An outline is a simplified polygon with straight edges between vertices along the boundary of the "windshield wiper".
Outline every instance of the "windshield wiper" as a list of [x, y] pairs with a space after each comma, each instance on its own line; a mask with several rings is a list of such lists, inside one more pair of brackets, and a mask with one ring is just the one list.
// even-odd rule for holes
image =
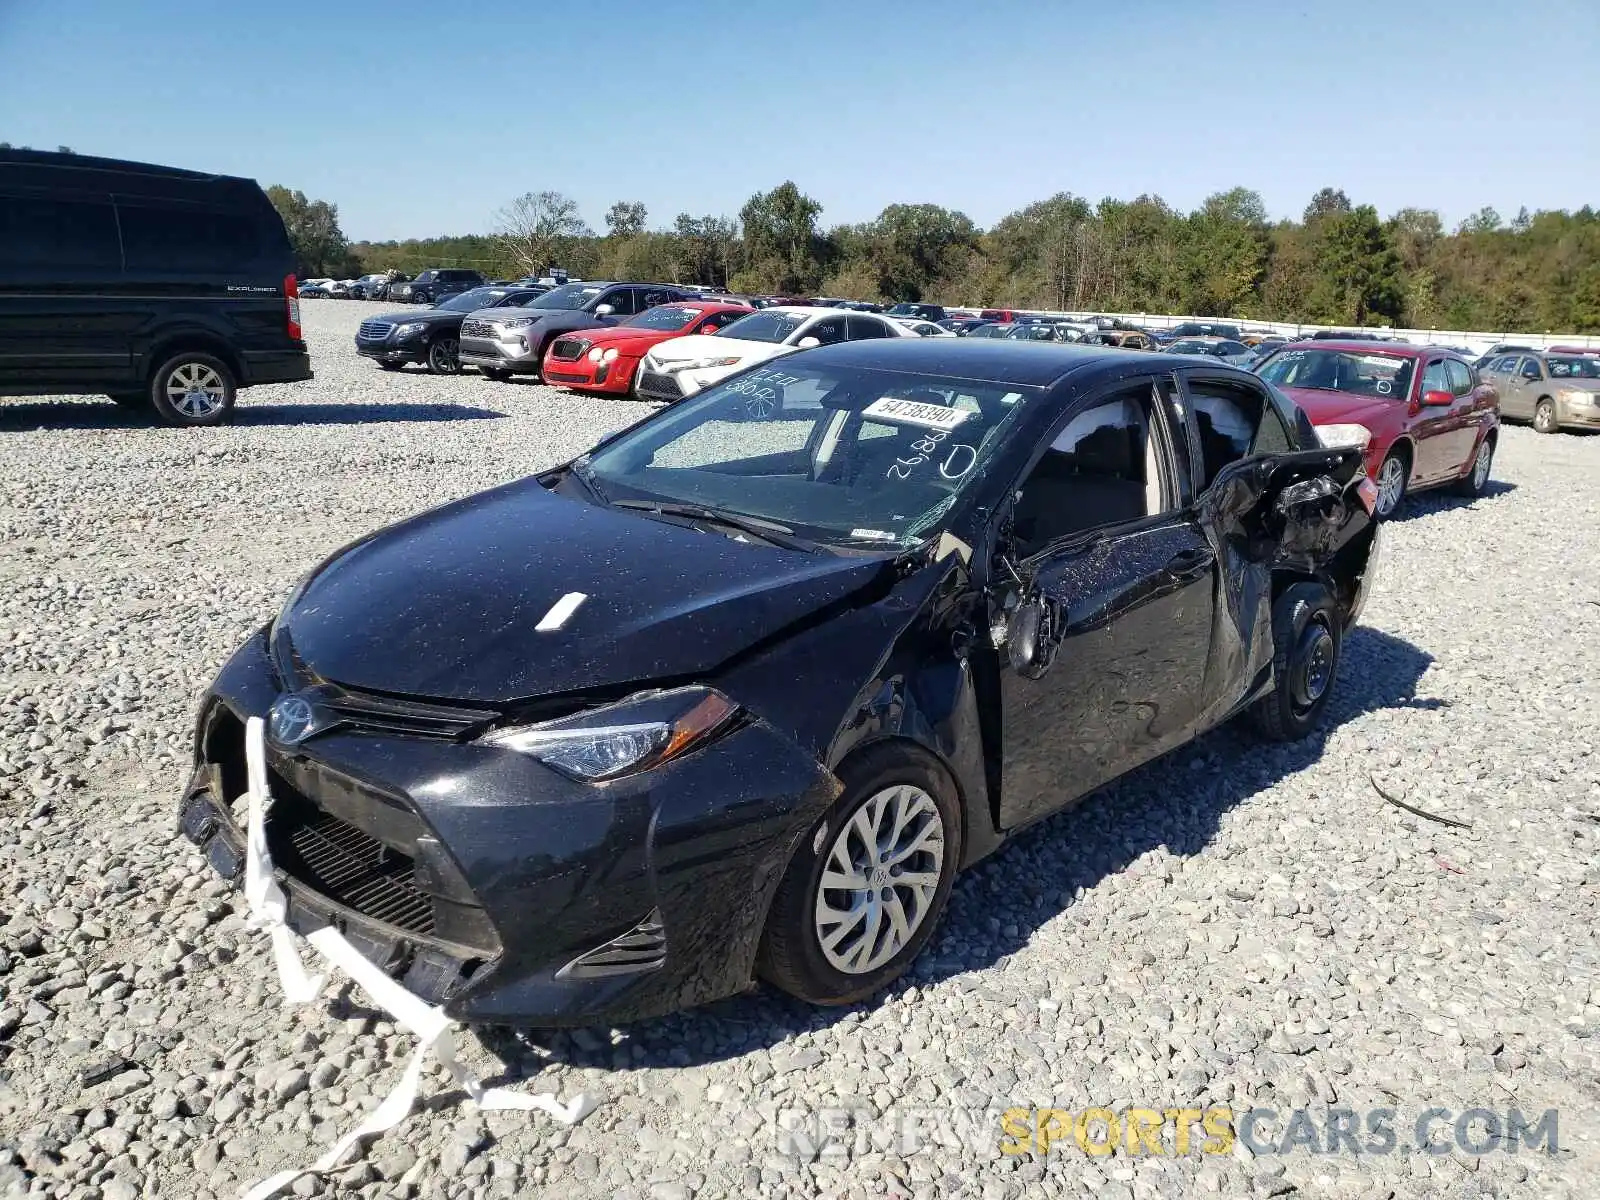
[[721, 525], [750, 535], [780, 548], [808, 552], [815, 552], [815, 543], [793, 535], [793, 531], [785, 526], [758, 518], [714, 508], [673, 502], [632, 500], [622, 500], [612, 502], [614, 507], [644, 511]]

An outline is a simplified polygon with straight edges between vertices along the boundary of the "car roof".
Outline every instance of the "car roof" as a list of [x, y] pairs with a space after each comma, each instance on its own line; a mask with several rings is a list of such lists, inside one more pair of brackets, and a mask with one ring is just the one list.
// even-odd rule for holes
[[[802, 352], [807, 363], [874, 369], [909, 371], [1018, 386], [1048, 387], [1070, 376], [1082, 375], [1088, 384], [1101, 374], [1126, 374], [1130, 365], [1147, 357], [1114, 347], [1053, 343], [1031, 343], [1026, 349], [994, 339], [938, 338], [897, 338], [835, 343]], [[1225, 366], [1206, 362], [1208, 369], [1230, 370]]]
[[1363, 354], [1388, 354], [1395, 357], [1416, 358], [1435, 353], [1450, 353], [1462, 358], [1459, 353], [1441, 347], [1421, 346], [1415, 344], [1362, 339], [1304, 339], [1290, 342], [1280, 349], [1296, 348], [1332, 350]]

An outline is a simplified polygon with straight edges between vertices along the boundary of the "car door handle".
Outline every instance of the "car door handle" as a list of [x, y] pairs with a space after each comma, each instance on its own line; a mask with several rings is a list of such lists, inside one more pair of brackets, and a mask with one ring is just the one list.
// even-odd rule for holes
[[1188, 581], [1198, 577], [1210, 569], [1215, 559], [1214, 553], [1208, 548], [1193, 548], [1176, 553], [1167, 563], [1162, 570], [1163, 577], [1176, 582]]

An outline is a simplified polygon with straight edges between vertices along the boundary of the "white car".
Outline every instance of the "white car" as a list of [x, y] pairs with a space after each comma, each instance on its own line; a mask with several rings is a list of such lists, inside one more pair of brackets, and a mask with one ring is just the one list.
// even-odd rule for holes
[[955, 337], [954, 333], [934, 323], [918, 318], [894, 318], [897, 322], [917, 335], [924, 337]]
[[673, 402], [695, 393], [747, 367], [812, 346], [844, 341], [919, 336], [897, 321], [879, 315], [834, 308], [774, 306], [744, 316], [711, 335], [691, 335], [659, 343], [644, 356], [634, 388], [638, 397]]

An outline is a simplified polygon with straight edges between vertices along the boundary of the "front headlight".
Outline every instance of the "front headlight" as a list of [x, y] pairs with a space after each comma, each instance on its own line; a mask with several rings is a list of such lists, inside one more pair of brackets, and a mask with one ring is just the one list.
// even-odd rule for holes
[[641, 773], [689, 753], [729, 724], [738, 707], [715, 689], [695, 686], [670, 690], [640, 693], [618, 703], [549, 722], [497, 730], [482, 737], [480, 743], [522, 752], [576, 781], [601, 782]]
[[1352, 447], [1365, 449], [1371, 440], [1371, 433], [1364, 425], [1351, 423], [1313, 426], [1320, 442], [1324, 447], [1333, 448]]
[[742, 360], [734, 355], [725, 357], [691, 360], [669, 365], [667, 369], [673, 372], [688, 370], [698, 370], [710, 368], [739, 365]]
[[396, 337], [406, 337], [423, 332], [427, 327], [426, 323], [420, 322], [411, 322], [397, 325], [394, 331]]
[[619, 351], [615, 348], [607, 348], [602, 356], [603, 361], [609, 363], [616, 360], [619, 355]]
[[590, 362], [595, 363], [602, 361], [603, 355], [603, 350], [597, 347], [590, 350], [586, 356]]
[[1561, 398], [1569, 404], [1586, 405], [1600, 405], [1600, 393], [1592, 392], [1581, 389], [1566, 389], [1561, 392]]

